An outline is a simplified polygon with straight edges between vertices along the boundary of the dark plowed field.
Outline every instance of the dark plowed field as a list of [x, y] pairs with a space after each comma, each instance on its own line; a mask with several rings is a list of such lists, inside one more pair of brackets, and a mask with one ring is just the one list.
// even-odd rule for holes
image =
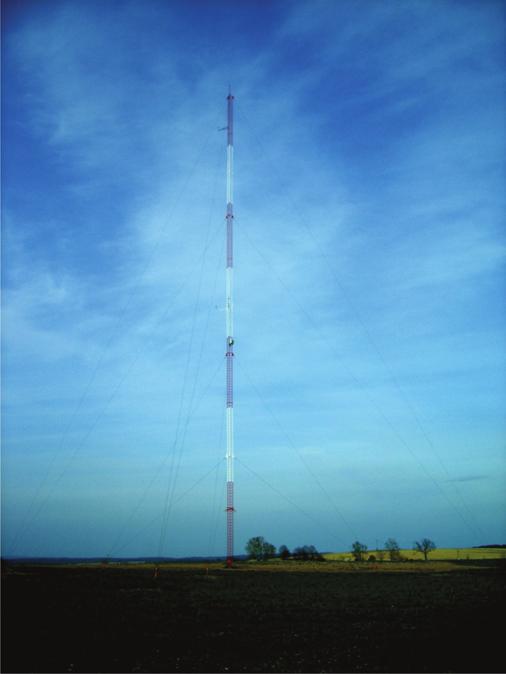
[[445, 672], [505, 672], [503, 637], [506, 578], [503, 566], [499, 564], [443, 573], [415, 571], [407, 573], [299, 571], [295, 572], [230, 570], [177, 567], [162, 570], [156, 580], [150, 568], [10, 566], [3, 574], [2, 671], [7, 672]]

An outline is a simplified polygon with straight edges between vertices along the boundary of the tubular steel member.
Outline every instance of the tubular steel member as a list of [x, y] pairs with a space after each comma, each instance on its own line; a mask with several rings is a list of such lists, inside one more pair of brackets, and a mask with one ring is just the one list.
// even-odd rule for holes
[[227, 471], [226, 475], [227, 485], [227, 567], [231, 567], [233, 562], [234, 526], [233, 518], [234, 514], [234, 485], [233, 462], [234, 456], [233, 439], [233, 362], [234, 354], [233, 323], [233, 302], [232, 298], [233, 290], [233, 209], [233, 102], [234, 98], [229, 90], [227, 101], [227, 185], [226, 230], [227, 241], [226, 262], [226, 394], [226, 459]]

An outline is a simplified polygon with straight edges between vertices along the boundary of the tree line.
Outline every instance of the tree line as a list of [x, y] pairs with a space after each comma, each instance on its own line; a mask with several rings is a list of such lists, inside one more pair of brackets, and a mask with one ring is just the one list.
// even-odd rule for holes
[[[358, 541], [354, 542], [351, 547], [351, 553], [356, 561], [363, 561], [367, 559], [367, 561], [383, 561], [386, 555], [392, 561], [401, 561], [402, 557], [398, 543], [394, 538], [388, 538], [384, 545], [384, 549], [376, 550], [374, 554], [367, 555], [368, 546]], [[413, 550], [423, 555], [425, 561], [427, 561], [429, 553], [436, 549], [436, 544], [430, 539], [424, 538], [419, 541], [415, 541], [413, 545]]]
[[[294, 548], [291, 552], [286, 545], [280, 545], [279, 550], [260, 535], [249, 539], [246, 545], [246, 551], [249, 557], [258, 561], [264, 561], [277, 557], [283, 560], [292, 559], [302, 561], [324, 561], [323, 555], [312, 545], [306, 545]], [[394, 538], [388, 538], [384, 545], [384, 549], [378, 549], [368, 555], [368, 546], [358, 541], [354, 542], [351, 547], [351, 552], [355, 561], [382, 561], [387, 557], [392, 561], [401, 561], [402, 557], [399, 545]], [[422, 554], [426, 562], [430, 553], [437, 548], [431, 539], [424, 538], [419, 541], [414, 541], [413, 550]]]
[[263, 561], [277, 557], [283, 560], [292, 559], [303, 561], [324, 561], [323, 557], [313, 545], [305, 545], [294, 548], [291, 552], [286, 545], [280, 545], [278, 552], [275, 546], [268, 542], [261, 536], [250, 538], [246, 545], [246, 551], [249, 557], [258, 561]]

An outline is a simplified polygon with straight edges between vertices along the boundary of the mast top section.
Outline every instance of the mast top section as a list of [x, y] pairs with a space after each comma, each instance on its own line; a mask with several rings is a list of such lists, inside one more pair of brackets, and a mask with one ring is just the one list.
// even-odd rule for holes
[[228, 104], [227, 109], [227, 143], [229, 146], [233, 146], [233, 102], [234, 98], [229, 87], [229, 93], [227, 97]]

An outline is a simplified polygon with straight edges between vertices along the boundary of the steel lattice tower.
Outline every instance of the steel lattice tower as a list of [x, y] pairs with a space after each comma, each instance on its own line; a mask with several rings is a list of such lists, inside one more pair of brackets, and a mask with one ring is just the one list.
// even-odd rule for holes
[[226, 508], [227, 518], [227, 566], [231, 567], [233, 560], [234, 538], [234, 479], [233, 462], [234, 458], [233, 413], [233, 366], [234, 350], [233, 327], [233, 189], [233, 102], [234, 98], [229, 90], [227, 101], [227, 173], [226, 237], [227, 241], [226, 252], [226, 468], [227, 504]]

